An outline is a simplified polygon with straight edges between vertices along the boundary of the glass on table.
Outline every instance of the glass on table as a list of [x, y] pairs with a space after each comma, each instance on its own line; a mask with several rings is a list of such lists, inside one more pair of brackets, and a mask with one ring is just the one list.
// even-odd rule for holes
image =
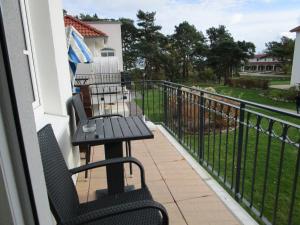
[[84, 124], [82, 127], [84, 133], [89, 133], [97, 131], [96, 130], [96, 124], [94, 123], [92, 124]]

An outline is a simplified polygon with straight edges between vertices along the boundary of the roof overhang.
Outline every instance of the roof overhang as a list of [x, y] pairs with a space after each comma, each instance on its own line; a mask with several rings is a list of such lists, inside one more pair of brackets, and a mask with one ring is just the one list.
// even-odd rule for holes
[[300, 26], [298, 26], [296, 27], [289, 31], [292, 32], [300, 32]]

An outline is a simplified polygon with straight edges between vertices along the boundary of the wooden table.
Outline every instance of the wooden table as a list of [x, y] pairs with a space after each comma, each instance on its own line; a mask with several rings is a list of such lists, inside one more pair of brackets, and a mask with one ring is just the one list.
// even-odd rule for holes
[[[96, 132], [87, 133], [83, 132], [82, 126], [85, 124], [79, 123], [76, 131], [73, 137], [72, 142], [73, 146], [80, 145], [92, 145], [92, 146], [104, 144], [105, 152], [105, 158], [108, 159], [119, 157], [123, 157], [123, 146], [122, 142], [127, 141], [146, 139], [154, 138], [153, 134], [150, 130], [146, 125], [141, 117], [136, 116], [132, 117], [117, 117], [98, 119], [89, 120], [87, 124], [96, 124]], [[124, 169], [123, 165], [111, 165], [107, 167], [107, 176], [108, 194], [114, 194], [124, 192]]]

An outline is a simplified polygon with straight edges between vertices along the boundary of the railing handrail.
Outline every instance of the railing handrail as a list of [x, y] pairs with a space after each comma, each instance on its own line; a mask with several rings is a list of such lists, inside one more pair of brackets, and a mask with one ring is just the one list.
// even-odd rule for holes
[[290, 112], [283, 110], [270, 106], [257, 103], [250, 101], [244, 100], [237, 98], [229, 96], [216, 93], [215, 93], [198, 88], [195, 88], [180, 84], [175, 83], [168, 81], [162, 81], [164, 82], [173, 85], [187, 88], [191, 90], [198, 91], [200, 91], [204, 93], [216, 96], [225, 98], [241, 103], [245, 103], [246, 105], [255, 107], [267, 110], [269, 110], [273, 112], [280, 113], [296, 118], [300, 119], [300, 115], [292, 112]]
[[112, 73], [110, 72], [106, 73], [105, 71], [105, 73], [101, 72], [88, 72], [84, 73], [76, 73], [76, 75], [121, 75], [121, 72], [116, 72]]

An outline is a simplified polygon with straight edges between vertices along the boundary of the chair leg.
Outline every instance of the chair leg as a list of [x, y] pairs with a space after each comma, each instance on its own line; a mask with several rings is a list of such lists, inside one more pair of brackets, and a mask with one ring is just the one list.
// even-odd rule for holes
[[[90, 146], [86, 146], [86, 165], [89, 164], [90, 160], [90, 156], [91, 154], [90, 150]], [[85, 178], [89, 177], [88, 176], [88, 171], [85, 171]]]
[[[131, 157], [131, 144], [129, 140], [127, 143], [126, 141], [126, 147], [128, 144], [128, 156]], [[129, 163], [130, 171], [130, 175], [132, 175], [132, 163]]]

